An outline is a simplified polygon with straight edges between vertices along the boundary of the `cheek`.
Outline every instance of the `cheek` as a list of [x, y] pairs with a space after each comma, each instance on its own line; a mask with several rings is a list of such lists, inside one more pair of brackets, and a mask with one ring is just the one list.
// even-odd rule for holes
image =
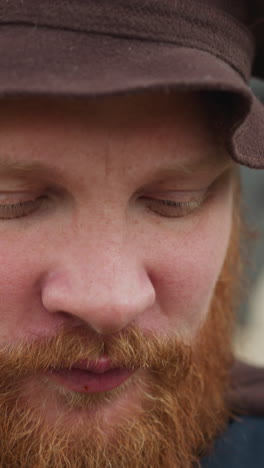
[[231, 229], [231, 209], [227, 209], [220, 217], [210, 216], [206, 219], [201, 220], [194, 231], [190, 231], [185, 235], [177, 234], [166, 243], [166, 247], [160, 247], [156, 249], [157, 255], [151, 273], [153, 283], [155, 288], [158, 306], [162, 320], [163, 327], [168, 329], [166, 331], [174, 329], [186, 336], [194, 336], [198, 328], [205, 320], [218, 278], [223, 265], [229, 241]]
[[[161, 227], [153, 226], [145, 231], [142, 238], [142, 230], [136, 239], [135, 252], [141, 265], [143, 264], [156, 292], [156, 306], [149, 311], [145, 311], [139, 321], [142, 328], [149, 328], [161, 330], [166, 334], [173, 329], [183, 332], [192, 336], [206, 316], [215, 285], [223, 264], [230, 236], [231, 218], [231, 204], [225, 201], [214, 205], [212, 209], [208, 209], [199, 217], [199, 221], [193, 224], [186, 221], [188, 228], [178, 229], [178, 222], [163, 225], [163, 220]], [[52, 243], [48, 234], [42, 231], [34, 232], [29, 235], [14, 234], [16, 230], [6, 232], [2, 230], [0, 234], [2, 258], [0, 265], [0, 295], [1, 299], [0, 312], [1, 316], [0, 341], [23, 338], [23, 331], [30, 329], [32, 325], [32, 321], [40, 327], [45, 327], [45, 316], [38, 287], [42, 276], [46, 271], [48, 260], [54, 252], [51, 247]]]
[[33, 250], [27, 243], [19, 242], [12, 242], [9, 235], [9, 240], [2, 236], [1, 249], [3, 253], [0, 265], [0, 294], [1, 300], [0, 311], [1, 317], [0, 340], [2, 342], [16, 340], [24, 337], [24, 333], [25, 329], [29, 329], [32, 323], [32, 319], [36, 314], [36, 310], [39, 310], [40, 304], [40, 296], [38, 290], [38, 286], [39, 272], [41, 271], [42, 257], [41, 253]]

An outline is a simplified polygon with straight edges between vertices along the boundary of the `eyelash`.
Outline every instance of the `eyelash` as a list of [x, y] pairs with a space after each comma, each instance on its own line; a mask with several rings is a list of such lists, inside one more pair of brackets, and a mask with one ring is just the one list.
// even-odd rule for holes
[[42, 204], [45, 198], [44, 196], [41, 196], [33, 200], [28, 200], [23, 202], [8, 204], [0, 204], [0, 219], [6, 220], [25, 217], [28, 216], [37, 210]]
[[[164, 199], [157, 199], [159, 198], [145, 197], [140, 197], [146, 204], [148, 210], [159, 216], [167, 218], [180, 218], [188, 215], [200, 208], [203, 203], [205, 198], [204, 196], [196, 199], [183, 202]], [[0, 219], [7, 220], [26, 217], [32, 214], [40, 208], [46, 198], [45, 196], [40, 196], [33, 200], [28, 200], [18, 203], [4, 204], [0, 205]]]
[[202, 206], [205, 200], [205, 196], [196, 199], [183, 202], [163, 199], [159, 199], [148, 197], [142, 197], [143, 200], [146, 201], [147, 207], [150, 211], [160, 216], [168, 218], [178, 218], [186, 216], [192, 213]]

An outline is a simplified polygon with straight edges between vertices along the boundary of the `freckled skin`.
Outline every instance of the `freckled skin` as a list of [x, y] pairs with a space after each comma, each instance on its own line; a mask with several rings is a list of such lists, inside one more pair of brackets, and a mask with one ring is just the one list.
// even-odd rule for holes
[[[107, 335], [123, 329], [134, 322], [143, 330], [157, 330], [162, 334], [181, 333], [188, 340], [192, 340], [199, 326], [205, 319], [216, 282], [224, 260], [230, 234], [232, 205], [232, 186], [230, 170], [223, 170], [229, 159], [218, 147], [202, 100], [196, 95], [178, 94], [166, 96], [158, 94], [133, 97], [121, 97], [83, 103], [37, 101], [5, 102], [0, 118], [0, 153], [7, 160], [43, 163], [51, 169], [51, 175], [24, 171], [23, 176], [0, 174], [0, 192], [8, 191], [18, 195], [25, 192], [32, 198], [41, 195], [49, 195], [48, 203], [28, 216], [0, 221], [1, 262], [0, 267], [1, 322], [0, 343], [15, 343], [24, 337], [53, 336], [61, 325], [74, 326], [84, 324], [98, 334]], [[181, 194], [204, 192], [211, 186], [203, 205], [187, 215], [173, 218], [151, 212], [142, 196], [150, 194], [155, 197]], [[181, 167], [186, 164], [199, 168], [193, 173], [183, 170], [176, 176], [163, 178], [162, 188], [155, 179], [156, 172], [176, 162]]]

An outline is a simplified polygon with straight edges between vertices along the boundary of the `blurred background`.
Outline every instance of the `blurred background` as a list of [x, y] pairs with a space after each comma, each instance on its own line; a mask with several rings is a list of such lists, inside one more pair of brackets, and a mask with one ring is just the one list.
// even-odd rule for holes
[[[258, 234], [255, 239], [250, 242], [249, 258], [248, 267], [249, 288], [242, 306], [239, 311], [238, 316], [237, 330], [235, 337], [235, 348], [237, 356], [241, 359], [249, 363], [264, 366], [264, 170], [255, 170], [244, 168], [241, 169], [245, 217], [251, 228], [256, 229]], [[257, 80], [252, 80], [251, 86], [255, 94], [264, 102], [264, 83]], [[263, 139], [264, 137], [264, 128], [263, 130]]]

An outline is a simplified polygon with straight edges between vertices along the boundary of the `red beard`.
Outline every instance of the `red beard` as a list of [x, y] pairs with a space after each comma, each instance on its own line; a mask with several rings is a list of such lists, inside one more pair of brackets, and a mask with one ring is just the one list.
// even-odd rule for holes
[[[149, 333], [144, 335], [134, 327], [104, 341], [90, 336], [88, 331], [63, 332], [53, 340], [22, 344], [14, 349], [7, 348], [0, 350], [0, 467], [73, 468], [108, 468], [142, 468], [148, 467], [187, 468], [193, 466], [210, 447], [213, 441], [224, 429], [230, 415], [228, 402], [229, 380], [229, 371], [232, 361], [231, 333], [233, 324], [233, 300], [238, 278], [239, 258], [237, 234], [239, 229], [237, 220], [234, 227], [225, 263], [218, 281], [207, 320], [191, 347], [185, 345], [174, 338], [166, 338]], [[118, 389], [102, 394], [79, 394], [54, 387], [44, 378], [38, 378], [45, 370], [62, 365], [70, 365], [80, 359], [97, 358], [106, 354], [116, 366], [140, 369], [129, 381]], [[127, 391], [136, 396], [133, 411], [128, 412], [119, 404], [119, 400]], [[115, 404], [117, 409], [117, 418], [113, 424], [104, 415], [108, 406]], [[50, 405], [54, 401], [54, 416], [58, 410], [53, 422], [47, 415], [46, 407]], [[35, 383], [30, 387], [32, 375]]]

